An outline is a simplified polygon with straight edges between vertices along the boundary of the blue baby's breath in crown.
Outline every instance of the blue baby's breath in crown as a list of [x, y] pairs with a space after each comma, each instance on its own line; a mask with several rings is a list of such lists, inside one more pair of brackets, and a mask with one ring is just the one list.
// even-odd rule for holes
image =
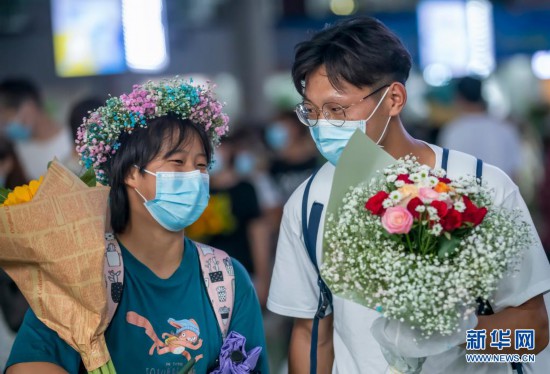
[[203, 126], [211, 141], [214, 146], [218, 145], [221, 137], [228, 133], [228, 116], [222, 112], [223, 104], [214, 97], [211, 85], [203, 86], [193, 84], [192, 80], [187, 81], [177, 78], [154, 82], [150, 81], [143, 85], [134, 85], [131, 93], [109, 98], [103, 106], [91, 112], [78, 129], [76, 143], [81, 162], [86, 168], [94, 168], [98, 182], [105, 184], [110, 184], [105, 169], [106, 162], [116, 153], [120, 146], [120, 135], [124, 133], [131, 134], [133, 130], [139, 127], [144, 128], [148, 126], [147, 120], [163, 116], [172, 113], [183, 119], [188, 119]]

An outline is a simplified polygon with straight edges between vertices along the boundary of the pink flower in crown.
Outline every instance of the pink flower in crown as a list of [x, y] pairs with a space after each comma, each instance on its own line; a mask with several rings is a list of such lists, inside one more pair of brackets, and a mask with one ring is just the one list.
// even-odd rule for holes
[[406, 234], [410, 232], [413, 222], [413, 217], [411, 213], [405, 208], [401, 206], [389, 207], [383, 215], [381, 222], [384, 229], [391, 234]]
[[438, 199], [440, 195], [439, 193], [428, 187], [422, 187], [424, 188], [420, 188], [418, 192], [418, 196], [425, 204], [429, 204], [433, 201]]

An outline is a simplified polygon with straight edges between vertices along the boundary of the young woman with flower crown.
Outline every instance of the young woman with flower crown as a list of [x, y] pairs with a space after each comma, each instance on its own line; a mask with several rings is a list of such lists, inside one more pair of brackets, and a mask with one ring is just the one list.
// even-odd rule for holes
[[[218, 316], [207, 290], [208, 278], [201, 270], [201, 251], [217, 251], [197, 244], [184, 237], [185, 228], [198, 219], [208, 203], [209, 195], [208, 169], [213, 149], [227, 131], [227, 118], [221, 111], [222, 105], [214, 98], [211, 89], [176, 79], [135, 87], [132, 93], [108, 100], [104, 106], [91, 113], [80, 128], [77, 148], [86, 167], [94, 167], [98, 181], [111, 187], [110, 195], [111, 225], [121, 250], [124, 267], [124, 283], [117, 310], [105, 334], [107, 344], [114, 366], [119, 373], [179, 373], [190, 361], [195, 362], [191, 372], [206, 373], [216, 369], [223, 341]], [[79, 371], [80, 356], [29, 311], [12, 350], [7, 369], [7, 374], [30, 373], [75, 373]], [[268, 373], [261, 312], [252, 283], [241, 264], [227, 258], [222, 263], [212, 263], [211, 283], [219, 280], [212, 277], [224, 266], [234, 277], [233, 292], [234, 302], [228, 330], [237, 332], [246, 338], [244, 353], [239, 359], [247, 363], [251, 372]], [[219, 287], [220, 300], [232, 291]], [[246, 356], [252, 350], [254, 357]]]

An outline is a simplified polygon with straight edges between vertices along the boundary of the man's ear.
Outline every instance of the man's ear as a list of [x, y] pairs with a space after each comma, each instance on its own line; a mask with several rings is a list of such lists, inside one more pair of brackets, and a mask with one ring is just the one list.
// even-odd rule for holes
[[131, 167], [128, 171], [126, 176], [124, 180], [124, 183], [129, 187], [133, 189], [137, 188], [137, 181], [140, 176], [140, 171], [141, 170], [136, 167]]
[[390, 90], [387, 95], [390, 97], [391, 103], [391, 107], [389, 115], [393, 117], [400, 115], [400, 114], [404, 107], [406, 103], [407, 99], [407, 92], [405, 86], [401, 83], [395, 82], [390, 86]]

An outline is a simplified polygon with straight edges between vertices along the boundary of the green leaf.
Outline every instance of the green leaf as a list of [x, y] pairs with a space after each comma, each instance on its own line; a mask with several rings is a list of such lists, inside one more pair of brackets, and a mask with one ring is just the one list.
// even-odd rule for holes
[[86, 172], [79, 178], [89, 187], [95, 187], [96, 185], [96, 176], [94, 171], [93, 168], [90, 168], [86, 170]]
[[454, 255], [457, 251], [458, 246], [460, 243], [460, 238], [451, 235], [449, 239], [445, 236], [441, 236], [439, 240], [439, 244], [438, 257], [441, 259], [445, 259], [447, 254], [450, 257]]
[[5, 200], [6, 200], [9, 193], [13, 191], [12, 190], [2, 187], [0, 187], [0, 204], [3, 204]]

